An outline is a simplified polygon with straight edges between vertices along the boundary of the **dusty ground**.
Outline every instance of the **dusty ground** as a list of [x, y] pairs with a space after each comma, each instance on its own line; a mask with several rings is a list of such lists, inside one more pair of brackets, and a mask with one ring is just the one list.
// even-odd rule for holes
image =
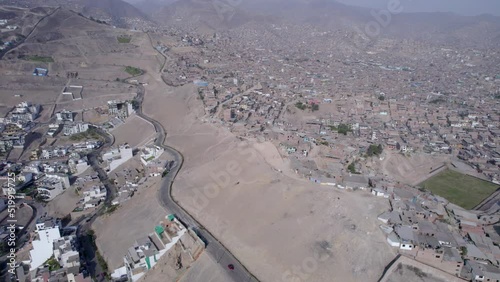
[[[132, 99], [138, 91], [134, 87], [117, 81], [131, 76], [124, 71], [127, 65], [139, 67], [146, 64], [159, 64], [154, 51], [149, 54], [138, 52], [139, 44], [119, 44], [115, 36], [123, 31], [89, 21], [73, 13], [61, 9], [40, 23], [33, 34], [22, 45], [9, 51], [0, 63], [0, 93], [2, 100], [0, 107], [9, 108], [22, 101], [32, 101], [43, 105], [44, 110], [40, 121], [47, 121], [52, 112], [55, 104], [57, 104], [56, 111], [63, 109], [79, 111], [100, 106], [105, 106], [106, 100], [119, 99]], [[61, 94], [65, 84], [84, 86], [81, 100], [69, 100]], [[55, 62], [47, 63], [28, 61], [16, 59], [20, 55], [30, 56], [35, 55], [52, 57]], [[49, 77], [36, 77], [31, 74], [35, 67], [49, 68]], [[146, 34], [134, 33], [134, 42], [141, 43], [147, 39]], [[68, 80], [66, 75], [68, 71], [79, 72], [79, 77], [75, 79]]]
[[[22, 207], [18, 207], [15, 214], [15, 219], [17, 220], [17, 224], [21, 226], [26, 226], [31, 218], [33, 214], [33, 210], [30, 206], [26, 205]], [[0, 214], [0, 221], [1, 219], [0, 225], [8, 225], [7, 219], [8, 221], [9, 217], [8, 209], [4, 209]]]
[[[228, 275], [225, 268], [219, 266], [207, 253], [203, 253], [198, 259], [181, 278], [179, 281], [184, 282], [195, 282], [199, 281], [212, 282], [231, 282], [232, 280]], [[160, 281], [158, 280], [151, 280], [151, 282], [156, 281]]]
[[109, 119], [109, 116], [106, 114], [101, 114], [96, 111], [97, 110], [91, 109], [93, 110], [88, 110], [83, 112], [83, 118], [82, 116], [83, 121], [95, 124], [102, 124], [106, 123]]
[[46, 208], [47, 213], [51, 216], [56, 217], [62, 218], [71, 213], [76, 206], [78, 202], [82, 197], [75, 192], [75, 188], [76, 187], [72, 186], [67, 189], [61, 194], [51, 201], [47, 203]]
[[134, 148], [145, 145], [148, 141], [152, 140], [156, 137], [156, 133], [153, 125], [141, 118], [135, 115], [133, 115], [127, 119], [125, 123], [112, 130], [111, 132], [115, 137], [115, 144], [120, 144], [127, 143]]
[[154, 227], [168, 214], [159, 204], [157, 200], [156, 193], [159, 185], [153, 185], [150, 181], [149, 185], [140, 189], [135, 195], [111, 214], [98, 218], [92, 226], [97, 237], [96, 243], [101, 253], [108, 263], [110, 269], [115, 269], [123, 264], [123, 257], [126, 253], [128, 248], [132, 246], [135, 240], [154, 231]]
[[19, 148], [13, 148], [9, 153], [7, 159], [7, 160], [15, 162], [17, 162], [20, 158], [23, 152], [23, 149]]
[[449, 160], [449, 156], [433, 156], [428, 154], [420, 153], [413, 154], [409, 157], [404, 156], [399, 153], [385, 149], [386, 156], [384, 160], [380, 161], [380, 166], [384, 174], [389, 175], [400, 182], [412, 185], [416, 185], [427, 179], [431, 171], [439, 167]]
[[262, 281], [286, 281], [297, 277], [301, 281], [324, 281], [337, 276], [343, 281], [371, 281], [380, 275], [384, 267], [394, 257], [378, 227], [376, 216], [388, 208], [387, 201], [373, 198], [367, 193], [348, 193], [291, 178], [275, 170], [283, 165], [277, 157], [264, 157], [263, 152], [273, 152], [264, 145], [257, 145], [254, 150], [254, 142], [242, 142], [225, 129], [197, 121], [198, 107], [192, 87], [188, 86], [165, 92], [155, 88], [155, 84], [150, 82], [144, 106], [145, 113], [162, 122], [168, 133], [167, 143], [185, 154], [184, 167], [174, 185], [174, 195], [188, 211], [229, 247], [232, 252]]
[[443, 282], [445, 281], [435, 277], [430, 274], [422, 272], [422, 270], [406, 265], [399, 268], [390, 275], [387, 281], [390, 282], [398, 282], [402, 281], [409, 282]]
[[[178, 243], [174, 248], [170, 250], [159, 260], [158, 264], [144, 275], [140, 282], [173, 281], [196, 282], [194, 281], [218, 282], [233, 281], [227, 278], [227, 274], [223, 269], [216, 265], [216, 262], [209, 256], [204, 251], [197, 259], [186, 252], [185, 253]], [[186, 234], [180, 239], [188, 250], [193, 250], [195, 242]], [[180, 268], [176, 266], [179, 259], [180, 257]]]

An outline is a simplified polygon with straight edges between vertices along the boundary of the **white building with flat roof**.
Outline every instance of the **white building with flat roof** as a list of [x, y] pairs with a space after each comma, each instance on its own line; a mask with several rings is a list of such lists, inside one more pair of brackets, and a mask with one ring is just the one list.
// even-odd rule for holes
[[174, 215], [169, 215], [161, 224], [155, 227], [155, 232], [136, 240], [133, 246], [128, 249], [127, 253], [124, 257], [124, 266], [115, 270], [110, 276], [114, 279], [120, 279], [126, 276], [129, 281], [138, 281], [148, 271], [155, 266], [160, 258], [177, 243], [180, 239], [188, 230], [176, 219]]
[[53, 245], [54, 241], [60, 239], [60, 231], [58, 226], [47, 228], [38, 228], [39, 226], [37, 224], [36, 239], [32, 243], [32, 248], [33, 248], [30, 252], [30, 271], [35, 269], [43, 265], [53, 254]]
[[72, 235], [64, 237], [54, 240], [53, 248], [54, 258], [56, 258], [60, 265], [62, 267], [69, 273], [77, 275], [80, 269], [80, 257], [76, 247], [76, 235]]
[[109, 162], [109, 167], [107, 172], [109, 173], [116, 169], [118, 167], [123, 164], [129, 160], [133, 157], [133, 149], [127, 144], [126, 144], [116, 148], [112, 149], [105, 153], [104, 153], [102, 157], [103, 161], [105, 161]]
[[69, 176], [64, 174], [46, 174], [45, 177], [37, 181], [37, 191], [39, 192], [40, 196], [47, 200], [51, 200], [60, 194], [65, 190], [70, 187]]
[[163, 153], [164, 149], [158, 146], [154, 145], [150, 146], [147, 146], [140, 150], [140, 159], [144, 166], [146, 166], [151, 162], [155, 160], [160, 157]]

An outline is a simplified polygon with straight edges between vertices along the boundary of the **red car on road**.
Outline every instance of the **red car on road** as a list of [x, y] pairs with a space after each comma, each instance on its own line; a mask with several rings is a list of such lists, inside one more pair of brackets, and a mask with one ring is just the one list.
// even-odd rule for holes
[[230, 270], [234, 270], [234, 265], [233, 264], [229, 264], [228, 267]]

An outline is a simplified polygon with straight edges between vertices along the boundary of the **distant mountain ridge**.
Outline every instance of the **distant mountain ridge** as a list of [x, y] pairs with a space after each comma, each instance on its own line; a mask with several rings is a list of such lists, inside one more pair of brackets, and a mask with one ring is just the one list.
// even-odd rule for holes
[[1, 3], [2, 4], [25, 7], [56, 6], [60, 6], [64, 8], [70, 9], [83, 14], [86, 16], [106, 21], [113, 25], [121, 27], [128, 27], [126, 19], [138, 19], [144, 21], [150, 21], [149, 17], [144, 13], [134, 6], [122, 0], [6, 0]]
[[[228, 1], [222, 0], [216, 3], [224, 3], [228, 4], [217, 7], [211, 0], [181, 0], [158, 9], [150, 16], [157, 22], [165, 25], [188, 26], [192, 28], [229, 29], [239, 27], [248, 23], [271, 24], [281, 22], [292, 23], [298, 25], [313, 25], [325, 31], [342, 29], [348, 32], [354, 32], [365, 38], [370, 39], [366, 31], [369, 24], [375, 23], [379, 28], [377, 38], [384, 37], [418, 40], [440, 45], [458, 44], [470, 47], [480, 46], [486, 48], [500, 45], [500, 17], [490, 15], [472, 16], [463, 16], [451, 13], [411, 13], [391, 14], [388, 23], [377, 23], [377, 18], [373, 14], [377, 10], [346, 5], [332, 0], [274, 0]], [[148, 1], [162, 1], [160, 0], [144, 0]]]

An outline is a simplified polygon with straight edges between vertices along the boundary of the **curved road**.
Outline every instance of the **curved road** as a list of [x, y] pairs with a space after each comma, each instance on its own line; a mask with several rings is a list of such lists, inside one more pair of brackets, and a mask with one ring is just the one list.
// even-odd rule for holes
[[[194, 218], [185, 210], [178, 203], [172, 196], [172, 186], [175, 178], [183, 165], [184, 159], [181, 153], [171, 147], [164, 144], [166, 137], [166, 132], [162, 125], [157, 121], [143, 114], [142, 109], [142, 104], [145, 93], [144, 87], [140, 85], [140, 90], [138, 97], [139, 106], [136, 110], [137, 115], [143, 118], [153, 124], [158, 136], [155, 141], [155, 145], [161, 147], [174, 156], [174, 165], [168, 174], [164, 178], [158, 193], [158, 197], [162, 206], [175, 215], [182, 222], [188, 227], [192, 228], [202, 240], [204, 240], [207, 246], [206, 250], [208, 254], [228, 272], [228, 276], [237, 282], [254, 281], [259, 281], [255, 276], [251, 274], [239, 260], [219, 241]], [[234, 270], [228, 270], [228, 264], [234, 265]], [[166, 57], [163, 53], [159, 52], [162, 56]]]
[[[227, 270], [229, 275], [233, 280], [238, 282], [253, 281], [259, 281], [256, 277], [251, 274], [234, 256], [230, 251], [207, 230], [182, 208], [172, 196], [172, 186], [175, 178], [182, 167], [184, 159], [181, 153], [169, 146], [164, 145], [166, 137], [166, 133], [162, 125], [158, 122], [150, 118], [142, 113], [142, 103], [145, 91], [142, 89], [138, 96], [140, 106], [136, 111], [137, 115], [143, 118], [153, 124], [158, 135], [154, 145], [162, 147], [169, 153], [174, 156], [174, 165], [168, 175], [164, 177], [160, 190], [158, 192], [159, 199], [162, 206], [172, 213], [174, 213], [179, 220], [189, 227], [191, 227], [207, 245], [206, 250], [210, 256]], [[232, 263], [235, 270], [229, 270], [227, 266]]]

